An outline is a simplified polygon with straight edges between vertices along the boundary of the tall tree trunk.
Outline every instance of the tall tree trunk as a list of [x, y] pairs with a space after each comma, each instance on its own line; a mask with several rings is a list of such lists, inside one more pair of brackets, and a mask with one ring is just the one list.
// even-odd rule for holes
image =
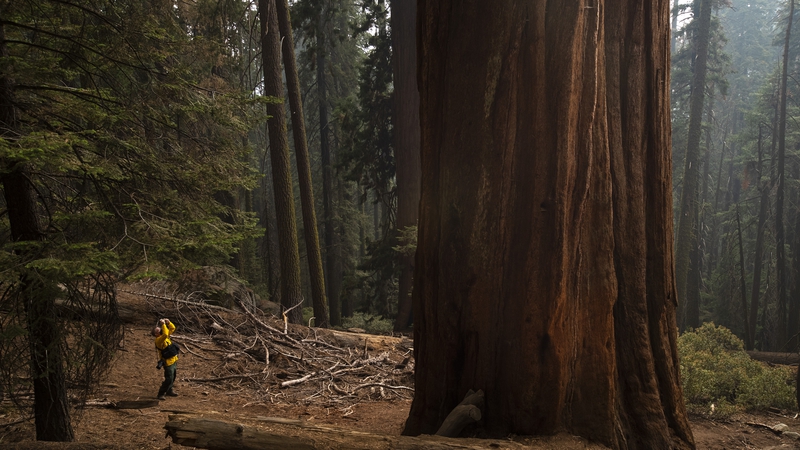
[[319, 106], [319, 117], [321, 156], [323, 175], [323, 194], [324, 238], [326, 261], [326, 283], [330, 308], [330, 324], [334, 326], [341, 325], [341, 306], [340, 302], [341, 280], [341, 274], [334, 274], [333, 269], [339, 266], [336, 259], [335, 242], [335, 215], [333, 199], [333, 172], [329, 134], [326, 69], [327, 61], [327, 46], [325, 38], [325, 11], [323, 7], [319, 12], [317, 35], [316, 65], [317, 75], [317, 87]]
[[[262, 179], [263, 211], [263, 221], [261, 224], [264, 228], [262, 253], [265, 261], [265, 275], [268, 287], [269, 300], [276, 303], [281, 304], [280, 271], [280, 263], [278, 247], [276, 236], [276, 220], [274, 208], [274, 204], [270, 201], [270, 197], [274, 198], [273, 191], [269, 186], [273, 186], [271, 174], [271, 163], [268, 171], [266, 167], [261, 167], [266, 176]], [[267, 159], [265, 154], [264, 160]]]
[[706, 276], [710, 278], [716, 266], [717, 257], [719, 245], [719, 222], [716, 215], [719, 210], [719, 200], [721, 188], [722, 172], [724, 161], [726, 146], [724, 139], [721, 150], [717, 174], [716, 186], [714, 192], [714, 198], [712, 210], [710, 239], [709, 239], [708, 264], [705, 265], [706, 271]]
[[758, 149], [758, 167], [757, 186], [760, 192], [759, 209], [754, 256], [754, 260], [753, 275], [749, 318], [748, 322], [750, 329], [746, 336], [749, 337], [749, 342], [746, 338], [745, 343], [747, 350], [753, 350], [755, 346], [757, 315], [760, 302], [761, 280], [761, 276], [763, 261], [763, 256], [764, 236], [769, 203], [770, 184], [767, 182], [762, 182], [763, 163], [762, 159], [762, 134], [760, 126], [757, 144]]
[[283, 44], [282, 51], [290, 109], [300, 191], [306, 249], [309, 268], [309, 275], [313, 304], [314, 315], [318, 327], [327, 327], [329, 323], [329, 314], [326, 296], [324, 275], [319, 241], [309, 154], [306, 136], [305, 124], [299, 79], [296, 64], [293, 38], [288, 6], [288, 0], [275, 0], [276, 4], [279, 27]]
[[[397, 204], [396, 227], [399, 235], [409, 227], [417, 226], [421, 182], [420, 161], [419, 96], [416, 81], [416, 0], [391, 0], [391, 26], [394, 94], [393, 129], [397, 192]], [[399, 258], [400, 271], [398, 291], [398, 310], [394, 325], [396, 331], [407, 329], [411, 324], [411, 293], [413, 274], [413, 255], [401, 254]]]
[[752, 342], [753, 339], [750, 333], [750, 327], [748, 324], [748, 312], [746, 284], [745, 263], [743, 244], [740, 213], [738, 204], [737, 203], [736, 212], [736, 218], [738, 241], [740, 266], [740, 290], [742, 305], [742, 311], [743, 327], [745, 331], [745, 342]]
[[776, 272], [778, 288], [778, 303], [777, 307], [778, 321], [777, 345], [779, 350], [783, 348], [787, 340], [786, 331], [786, 279], [784, 247], [785, 243], [783, 218], [784, 200], [785, 142], [786, 138], [786, 112], [788, 68], [791, 32], [794, 10], [794, 0], [791, 0], [785, 38], [781, 81], [780, 114], [778, 125], [777, 181], [775, 226], [776, 230]]
[[701, 200], [694, 202], [695, 211], [695, 215], [698, 219], [693, 233], [695, 237], [695, 241], [690, 253], [690, 264], [687, 279], [686, 313], [685, 326], [689, 329], [697, 329], [700, 325], [700, 309], [701, 297], [702, 275], [702, 252], [700, 235], [701, 229], [701, 225], [699, 222], [701, 207], [700, 209]]
[[[284, 308], [292, 310], [287, 314], [292, 323], [302, 323], [302, 311], [299, 305], [302, 301], [299, 255], [294, 199], [284, 103], [271, 103], [267, 105], [269, 139], [276, 213], [281, 275], [281, 300]], [[264, 72], [264, 94], [277, 98], [283, 98], [284, 94], [281, 73], [280, 50], [280, 40], [276, 10], [274, 0], [259, 0], [258, 4], [261, 27], [262, 53]]]
[[[702, 300], [703, 272], [703, 264], [705, 256], [705, 215], [708, 193], [708, 184], [710, 169], [710, 159], [712, 148], [711, 124], [713, 124], [714, 96], [710, 95], [707, 111], [707, 121], [709, 125], [706, 129], [706, 145], [702, 164], [703, 174], [701, 178], [702, 182], [702, 187], [699, 192], [698, 199], [695, 203], [695, 209], [696, 225], [693, 232], [694, 242], [690, 256], [690, 270], [688, 284], [686, 326], [691, 329], [697, 329], [700, 325], [700, 313]], [[714, 90], [713, 85], [710, 90], [713, 94]]]
[[372, 210], [373, 228], [373, 238], [375, 242], [381, 239], [381, 206], [379, 202], [381, 201], [379, 193], [375, 190], [374, 195], [375, 201], [372, 205], [373, 211]]
[[675, 55], [677, 48], [677, 31], [680, 0], [673, 0], [671, 12], [671, 54]]
[[667, 1], [615, 0], [587, 5], [567, 2], [553, 9], [543, 0], [494, 3], [419, 0], [418, 7], [423, 180], [414, 295], [415, 396], [404, 434], [433, 433], [469, 389], [483, 389], [486, 402], [483, 423], [488, 433], [550, 434], [563, 429], [615, 448], [690, 448], [694, 446], [679, 384], [672, 240], [669, 86], [669, 6]]
[[710, 30], [711, 8], [711, 0], [696, 0], [696, 4], [699, 8], [697, 31], [694, 43], [696, 51], [696, 57], [692, 82], [692, 91], [690, 101], [690, 113], [682, 191], [679, 214], [675, 258], [679, 308], [678, 313], [678, 326], [682, 331], [686, 324], [687, 279], [690, 266], [690, 254], [695, 237], [693, 232], [696, 220], [694, 203], [696, 200], [699, 169], [698, 165], [702, 130], [702, 115], [704, 111], [705, 86]]
[[[32, 273], [20, 279], [18, 291], [26, 313], [30, 358], [30, 372], [33, 384], [36, 439], [43, 441], [74, 441], [74, 434], [71, 424], [60, 338], [55, 301], [58, 290], [56, 286]], [[37, 212], [37, 203], [31, 183], [29, 170], [25, 161], [16, 161], [3, 158], [0, 162], [3, 170], [0, 179], [3, 188], [12, 242], [40, 242], [44, 240], [44, 235]], [[5, 74], [0, 79], [0, 139], [9, 140], [8, 145], [13, 146], [18, 137], [17, 116], [13, 98], [13, 81]], [[4, 25], [0, 22], [0, 57], [7, 59], [8, 55]], [[19, 252], [26, 259], [33, 259], [37, 246], [32, 244]]]
[[[789, 239], [792, 255], [792, 263], [788, 311], [788, 319], [787, 323], [789, 342], [787, 347], [787, 351], [794, 352], [798, 351], [798, 334], [800, 331], [800, 286], [798, 285], [800, 282], [800, 212], [795, 205], [791, 210], [789, 221], [793, 224], [792, 231], [792, 235]], [[792, 173], [793, 179], [800, 180], [800, 163], [795, 159], [792, 164]], [[790, 204], [797, 205], [800, 203], [800, 191], [795, 187]]]

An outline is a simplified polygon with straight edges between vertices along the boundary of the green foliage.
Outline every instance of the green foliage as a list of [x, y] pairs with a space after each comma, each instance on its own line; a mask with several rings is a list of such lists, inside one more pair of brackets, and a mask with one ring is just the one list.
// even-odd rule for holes
[[[0, 391], [13, 393], [30, 391], [31, 377], [51, 368], [31, 367], [31, 352], [59, 355], [53, 364], [63, 365], [65, 385], [84, 398], [107, 369], [122, 336], [122, 325], [118, 318], [115, 286], [120, 278], [134, 274], [171, 275], [188, 267], [228, 262], [242, 240], [255, 235], [255, 219], [237, 207], [216, 201], [217, 192], [239, 192], [254, 187], [255, 173], [247, 164], [250, 149], [245, 136], [263, 117], [264, 98], [255, 98], [246, 71], [250, 27], [229, 27], [231, 16], [251, 20], [254, 14], [246, 3], [235, 0], [182, 2], [139, 0], [100, 0], [89, 2], [65, 2], [54, 0], [4, 1], [0, 37], [0, 129], [0, 178], [22, 166], [34, 195], [28, 206], [37, 213], [40, 226], [25, 224], [27, 235], [40, 236], [40, 241], [14, 242], [10, 220], [13, 204], [0, 204], [0, 312]], [[36, 333], [44, 325], [53, 332]], [[1, 202], [11, 193], [3, 190]]]
[[393, 330], [393, 324], [391, 320], [383, 318], [382, 316], [359, 312], [355, 312], [352, 317], [343, 318], [342, 326], [344, 329], [355, 328], [360, 328], [371, 334], [391, 334]]
[[103, 260], [102, 270], [128, 274], [151, 263], [172, 273], [199, 264], [225, 263], [241, 241], [254, 233], [254, 219], [215, 200], [214, 193], [253, 187], [254, 175], [245, 162], [250, 151], [242, 137], [263, 116], [262, 99], [251, 100], [249, 94], [221, 77], [223, 67], [235, 66], [220, 34], [226, 29], [209, 18], [207, 9], [219, 2], [198, 2], [194, 9], [184, 4], [176, 9], [166, 2], [98, 1], [87, 7], [61, 2], [15, 2], [4, 11], [4, 24], [9, 56], [0, 59], [0, 70], [13, 80], [12, 90], [17, 110], [16, 139], [0, 139], [0, 158], [29, 166], [43, 208], [48, 235], [48, 251], [35, 266], [53, 269], [60, 264], [77, 274], [88, 268], [69, 264], [73, 258]]
[[716, 415], [726, 414], [736, 410], [761, 410], [771, 407], [790, 409], [796, 406], [793, 370], [786, 367], [770, 368], [750, 358], [744, 350], [744, 343], [726, 328], [707, 323], [696, 330], [682, 334], [678, 340], [681, 374], [685, 400], [690, 411], [701, 412], [709, 412], [713, 403]]
[[417, 226], [408, 226], [403, 229], [399, 230], [399, 234], [397, 238], [398, 242], [397, 246], [393, 247], [394, 250], [405, 256], [412, 256], [415, 254], [417, 246]]

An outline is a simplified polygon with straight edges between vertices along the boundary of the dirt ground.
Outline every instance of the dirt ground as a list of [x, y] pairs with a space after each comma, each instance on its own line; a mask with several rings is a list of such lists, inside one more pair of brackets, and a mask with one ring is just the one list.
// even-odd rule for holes
[[[224, 350], [217, 351], [207, 346], [202, 354], [195, 345], [195, 353], [184, 352], [180, 357], [176, 387], [179, 397], [169, 397], [155, 406], [142, 409], [120, 409], [102, 406], [103, 402], [117, 402], [127, 400], [154, 400], [163, 376], [161, 371], [156, 369], [156, 357], [149, 331], [158, 316], [150, 304], [138, 296], [125, 293], [121, 295], [120, 302], [128, 311], [124, 339], [112, 367], [110, 375], [91, 398], [99, 405], [73, 411], [73, 423], [77, 442], [71, 445], [35, 443], [33, 422], [29, 421], [8, 425], [20, 419], [13, 411], [0, 415], [0, 448], [99, 448], [144, 449], [189, 448], [174, 443], [166, 436], [164, 427], [169, 415], [178, 412], [191, 412], [232, 420], [245, 417], [275, 417], [299, 420], [308, 424], [324, 425], [377, 434], [399, 435], [411, 404], [411, 392], [398, 392], [388, 395], [382, 390], [347, 401], [330, 400], [314, 393], [320, 389], [318, 382], [291, 388], [280, 388], [276, 383], [258, 388], [246, 380], [190, 381], [219, 377], [221, 365], [228, 364]], [[757, 415], [744, 415], [721, 421], [695, 416], [690, 419], [698, 449], [785, 449], [800, 448], [800, 441], [773, 432], [765, 427], [784, 422], [790, 430], [800, 432], [800, 419], [795, 418], [795, 412], [774, 412]], [[408, 349], [392, 349], [395, 358], [403, 359]], [[180, 341], [181, 332], [178, 328], [175, 341]]]

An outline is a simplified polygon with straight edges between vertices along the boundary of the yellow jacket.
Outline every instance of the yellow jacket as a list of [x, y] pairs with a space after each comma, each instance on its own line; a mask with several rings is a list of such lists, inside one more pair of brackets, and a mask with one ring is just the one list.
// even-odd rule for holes
[[171, 344], [170, 335], [172, 335], [176, 329], [175, 325], [171, 321], [161, 325], [162, 330], [160, 335], [155, 338], [155, 345], [158, 350], [159, 358], [165, 361], [165, 365], [168, 366], [172, 365], [176, 363], [178, 359], [177, 355], [167, 359], [162, 358], [160, 350], [164, 349]]

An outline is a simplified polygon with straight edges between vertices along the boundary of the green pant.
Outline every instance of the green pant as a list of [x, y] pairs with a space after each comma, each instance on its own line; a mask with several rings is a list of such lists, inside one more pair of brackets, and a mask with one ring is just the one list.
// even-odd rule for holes
[[161, 386], [159, 390], [159, 396], [163, 395], [173, 390], [173, 385], [176, 378], [177, 366], [177, 361], [173, 364], [168, 366], [164, 366], [164, 381]]

